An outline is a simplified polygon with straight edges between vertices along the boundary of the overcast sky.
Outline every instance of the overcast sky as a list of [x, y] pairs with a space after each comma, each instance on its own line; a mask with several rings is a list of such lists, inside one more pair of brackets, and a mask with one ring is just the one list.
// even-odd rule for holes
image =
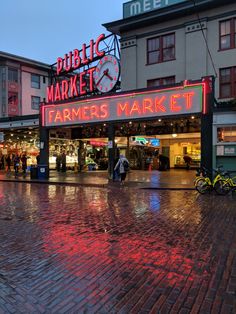
[[0, 7], [0, 27], [1, 31], [0, 50], [9, 53], [14, 54], [50, 64], [56, 62], [56, 58], [76, 48], [81, 49], [82, 43], [89, 44], [90, 39], [96, 39], [102, 33], [108, 34], [105, 29], [101, 24], [117, 20], [122, 19], [122, 4], [129, 1], [121, 0], [38, 0], [2, 0]]

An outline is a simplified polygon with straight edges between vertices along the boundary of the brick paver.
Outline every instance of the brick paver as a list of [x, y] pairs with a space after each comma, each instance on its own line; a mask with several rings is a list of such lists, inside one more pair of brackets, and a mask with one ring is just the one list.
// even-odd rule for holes
[[1, 182], [0, 187], [0, 313], [162, 313], [236, 313], [236, 200], [229, 196], [224, 197], [213, 195], [200, 196], [194, 191], [165, 191], [122, 188], [103, 188], [32, 184]]

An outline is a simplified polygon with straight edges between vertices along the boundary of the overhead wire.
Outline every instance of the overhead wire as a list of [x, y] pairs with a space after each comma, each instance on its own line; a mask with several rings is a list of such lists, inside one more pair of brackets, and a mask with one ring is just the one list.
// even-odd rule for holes
[[209, 55], [213, 69], [215, 73], [215, 77], [217, 78], [218, 77], [217, 72], [213, 59], [209, 46], [207, 40], [205, 33], [203, 29], [202, 24], [199, 13], [198, 13], [196, 4], [195, 0], [192, 0], [195, 8], [196, 10], [196, 14], [198, 21], [198, 22], [200, 26], [203, 37], [206, 45], [207, 51]]

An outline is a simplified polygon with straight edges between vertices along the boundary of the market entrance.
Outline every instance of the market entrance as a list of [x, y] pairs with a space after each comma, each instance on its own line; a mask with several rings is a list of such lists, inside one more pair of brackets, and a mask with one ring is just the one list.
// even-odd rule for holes
[[[132, 169], [159, 169], [173, 167], [185, 167], [188, 163], [185, 159], [185, 154], [191, 159], [190, 167], [196, 167], [200, 165], [200, 161], [211, 169], [212, 157], [210, 151], [212, 147], [212, 116], [208, 99], [212, 99], [212, 93], [206, 79], [196, 82], [185, 82], [176, 86], [157, 90], [153, 89], [148, 89], [131, 93], [115, 93], [109, 96], [92, 98], [71, 103], [66, 103], [55, 105], [46, 105], [42, 107], [41, 117], [42, 121], [40, 145], [41, 149], [40, 160], [48, 163], [49, 153], [49, 130], [57, 129], [62, 130], [71, 129], [71, 140], [78, 140], [75, 156], [79, 165], [80, 154], [79, 150], [84, 149], [89, 145], [94, 150], [94, 141], [100, 141], [104, 144], [103, 150], [104, 154], [96, 154], [108, 159], [108, 166], [109, 178], [112, 179], [115, 161], [121, 151], [130, 159]], [[93, 154], [94, 162], [97, 163], [97, 158]], [[85, 158], [90, 157], [88, 153], [86, 150]], [[163, 158], [168, 161], [163, 164]]]
[[[170, 168], [187, 168], [194, 169], [200, 166], [201, 146], [201, 138], [200, 134], [201, 126], [201, 120], [199, 116], [195, 115], [166, 119], [161, 118], [157, 119], [139, 122], [132, 121], [115, 123], [115, 160], [121, 153], [129, 159], [132, 170], [166, 170]], [[93, 125], [75, 128], [51, 129], [49, 133], [50, 144], [49, 147], [49, 166], [51, 170], [63, 171], [70, 170], [75, 171], [108, 170], [108, 152], [107, 123]], [[64, 152], [66, 156], [65, 165], [66, 166], [62, 167], [62, 156]], [[190, 163], [186, 162], [188, 156]]]

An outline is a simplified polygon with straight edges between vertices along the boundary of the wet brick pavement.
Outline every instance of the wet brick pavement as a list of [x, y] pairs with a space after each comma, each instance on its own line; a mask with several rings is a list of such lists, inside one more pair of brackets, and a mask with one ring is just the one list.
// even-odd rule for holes
[[0, 182], [0, 313], [182, 313], [236, 313], [236, 201], [229, 196], [224, 197], [213, 195], [198, 196], [195, 191], [165, 191], [122, 188], [103, 188]]

